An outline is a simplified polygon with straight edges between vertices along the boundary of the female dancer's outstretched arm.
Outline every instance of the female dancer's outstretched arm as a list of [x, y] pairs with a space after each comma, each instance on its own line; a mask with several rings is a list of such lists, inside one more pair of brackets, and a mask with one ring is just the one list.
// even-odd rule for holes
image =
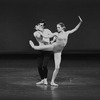
[[76, 27], [74, 29], [67, 31], [69, 34], [74, 33], [80, 26], [83, 21], [82, 20], [80, 16], [77, 17], [81, 20], [80, 21]]

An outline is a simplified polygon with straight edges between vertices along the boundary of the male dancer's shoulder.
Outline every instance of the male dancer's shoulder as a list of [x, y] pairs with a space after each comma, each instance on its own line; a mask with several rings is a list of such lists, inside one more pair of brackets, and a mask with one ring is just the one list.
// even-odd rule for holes
[[33, 34], [35, 37], [39, 34], [38, 31], [35, 31]]
[[48, 34], [52, 34], [52, 32], [48, 29], [44, 29], [44, 32]]
[[39, 32], [37, 31], [33, 33], [34, 37], [38, 37], [39, 38], [41, 36]]

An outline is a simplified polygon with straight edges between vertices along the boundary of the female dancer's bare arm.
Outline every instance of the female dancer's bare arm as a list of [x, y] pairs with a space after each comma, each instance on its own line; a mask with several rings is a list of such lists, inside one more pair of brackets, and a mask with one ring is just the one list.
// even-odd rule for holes
[[75, 32], [80, 26], [83, 21], [82, 20], [80, 16], [77, 17], [81, 20], [80, 21], [77, 26], [73, 29], [66, 32], [70, 34]]

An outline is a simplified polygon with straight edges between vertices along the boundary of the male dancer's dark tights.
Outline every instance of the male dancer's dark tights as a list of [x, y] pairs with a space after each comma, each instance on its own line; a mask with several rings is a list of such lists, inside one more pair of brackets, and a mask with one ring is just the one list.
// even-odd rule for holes
[[40, 51], [38, 59], [38, 71], [41, 78], [42, 79], [47, 78], [48, 72], [48, 68], [47, 68], [49, 61], [51, 52], [49, 51]]

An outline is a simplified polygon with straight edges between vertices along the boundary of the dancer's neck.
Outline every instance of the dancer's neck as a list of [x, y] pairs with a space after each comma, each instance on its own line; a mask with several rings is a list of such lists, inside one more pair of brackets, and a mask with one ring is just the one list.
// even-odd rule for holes
[[59, 32], [57, 33], [64, 33], [66, 31], [63, 30]]

